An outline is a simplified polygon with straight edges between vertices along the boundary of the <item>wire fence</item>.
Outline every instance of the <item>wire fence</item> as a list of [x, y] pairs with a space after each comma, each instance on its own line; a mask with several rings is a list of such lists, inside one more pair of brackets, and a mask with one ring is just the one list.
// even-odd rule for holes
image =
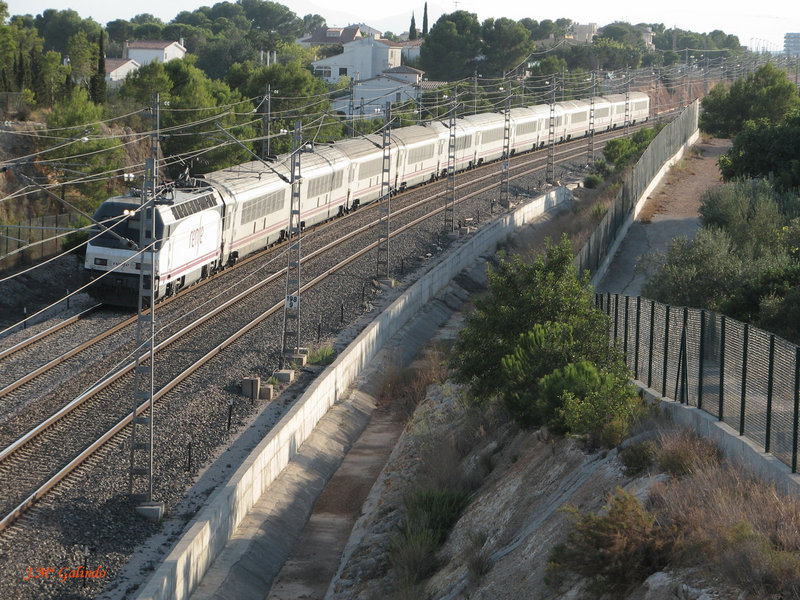
[[[82, 217], [76, 212], [48, 215], [33, 218], [21, 223], [15, 224], [0, 225], [0, 272], [22, 265], [53, 256], [61, 252], [64, 233], [70, 231], [75, 226], [80, 224]], [[26, 248], [21, 252], [15, 252], [21, 248]]]
[[664, 395], [713, 415], [778, 458], [797, 472], [798, 444], [798, 411], [800, 407], [800, 348], [775, 335], [711, 311], [666, 305], [652, 300], [609, 293], [595, 295], [596, 305], [610, 317], [611, 339], [622, 351], [635, 378]]
[[662, 167], [691, 137], [697, 129], [699, 109], [699, 101], [694, 101], [682, 111], [681, 115], [665, 126], [653, 140], [627, 176], [614, 201], [598, 226], [576, 256], [575, 264], [580, 274], [587, 270], [592, 273], [596, 273], [626, 220], [633, 212], [635, 205]]

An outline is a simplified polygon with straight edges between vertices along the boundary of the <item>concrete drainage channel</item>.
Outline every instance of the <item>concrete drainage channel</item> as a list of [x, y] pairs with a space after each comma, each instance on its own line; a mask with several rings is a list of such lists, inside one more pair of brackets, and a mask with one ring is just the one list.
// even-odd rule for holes
[[571, 192], [565, 188], [558, 188], [496, 219], [462, 242], [455, 244], [442, 260], [379, 315], [306, 390], [291, 409], [258, 445], [232, 476], [228, 483], [215, 491], [170, 553], [145, 583], [136, 597], [140, 600], [186, 599], [197, 588], [206, 573], [254, 506], [312, 433], [317, 424], [333, 405], [343, 400], [350, 385], [365, 369], [384, 345], [421, 309], [440, 293], [462, 270], [468, 267], [480, 256], [491, 252], [520, 226], [533, 221], [549, 210], [572, 198]]

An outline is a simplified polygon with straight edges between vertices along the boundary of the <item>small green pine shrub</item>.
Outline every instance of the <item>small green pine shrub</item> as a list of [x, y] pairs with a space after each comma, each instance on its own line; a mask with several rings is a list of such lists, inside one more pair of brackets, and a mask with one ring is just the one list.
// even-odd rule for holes
[[602, 184], [603, 180], [602, 176], [593, 173], [588, 175], [584, 178], [583, 183], [584, 187], [589, 189], [593, 189], [598, 187]]
[[619, 457], [624, 467], [624, 471], [627, 476], [635, 476], [641, 474], [654, 464], [658, 449], [657, 444], [651, 440], [647, 440], [643, 442], [632, 444], [620, 452]]

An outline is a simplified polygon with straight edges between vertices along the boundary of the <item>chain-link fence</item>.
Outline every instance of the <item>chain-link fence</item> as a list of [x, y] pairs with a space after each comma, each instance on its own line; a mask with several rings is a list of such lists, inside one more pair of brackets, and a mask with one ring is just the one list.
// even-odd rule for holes
[[[0, 272], [21, 264], [25, 264], [53, 256], [61, 252], [64, 233], [69, 231], [75, 226], [81, 223], [81, 216], [77, 213], [65, 213], [38, 217], [18, 224], [0, 225]], [[21, 252], [17, 252], [21, 248], [26, 248]]]
[[596, 304], [609, 316], [612, 342], [622, 350], [636, 378], [665, 396], [706, 411], [734, 428], [739, 434], [755, 442], [797, 472], [798, 427], [800, 388], [800, 348], [772, 334], [707, 310], [671, 306], [639, 297], [621, 296], [617, 294], [595, 294]]
[[635, 205], [662, 167], [691, 137], [697, 129], [699, 109], [699, 101], [694, 101], [675, 119], [664, 127], [650, 144], [626, 178], [613, 203], [598, 226], [576, 256], [575, 264], [581, 274], [585, 271], [596, 272], [614, 242], [621, 227], [633, 210]]

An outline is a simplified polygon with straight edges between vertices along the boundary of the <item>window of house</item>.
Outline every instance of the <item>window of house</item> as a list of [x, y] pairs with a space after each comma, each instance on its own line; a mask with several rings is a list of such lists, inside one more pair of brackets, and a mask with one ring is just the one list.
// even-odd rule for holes
[[340, 67], [338, 70], [338, 74], [340, 77], [343, 76], [347, 76], [347, 67]]

